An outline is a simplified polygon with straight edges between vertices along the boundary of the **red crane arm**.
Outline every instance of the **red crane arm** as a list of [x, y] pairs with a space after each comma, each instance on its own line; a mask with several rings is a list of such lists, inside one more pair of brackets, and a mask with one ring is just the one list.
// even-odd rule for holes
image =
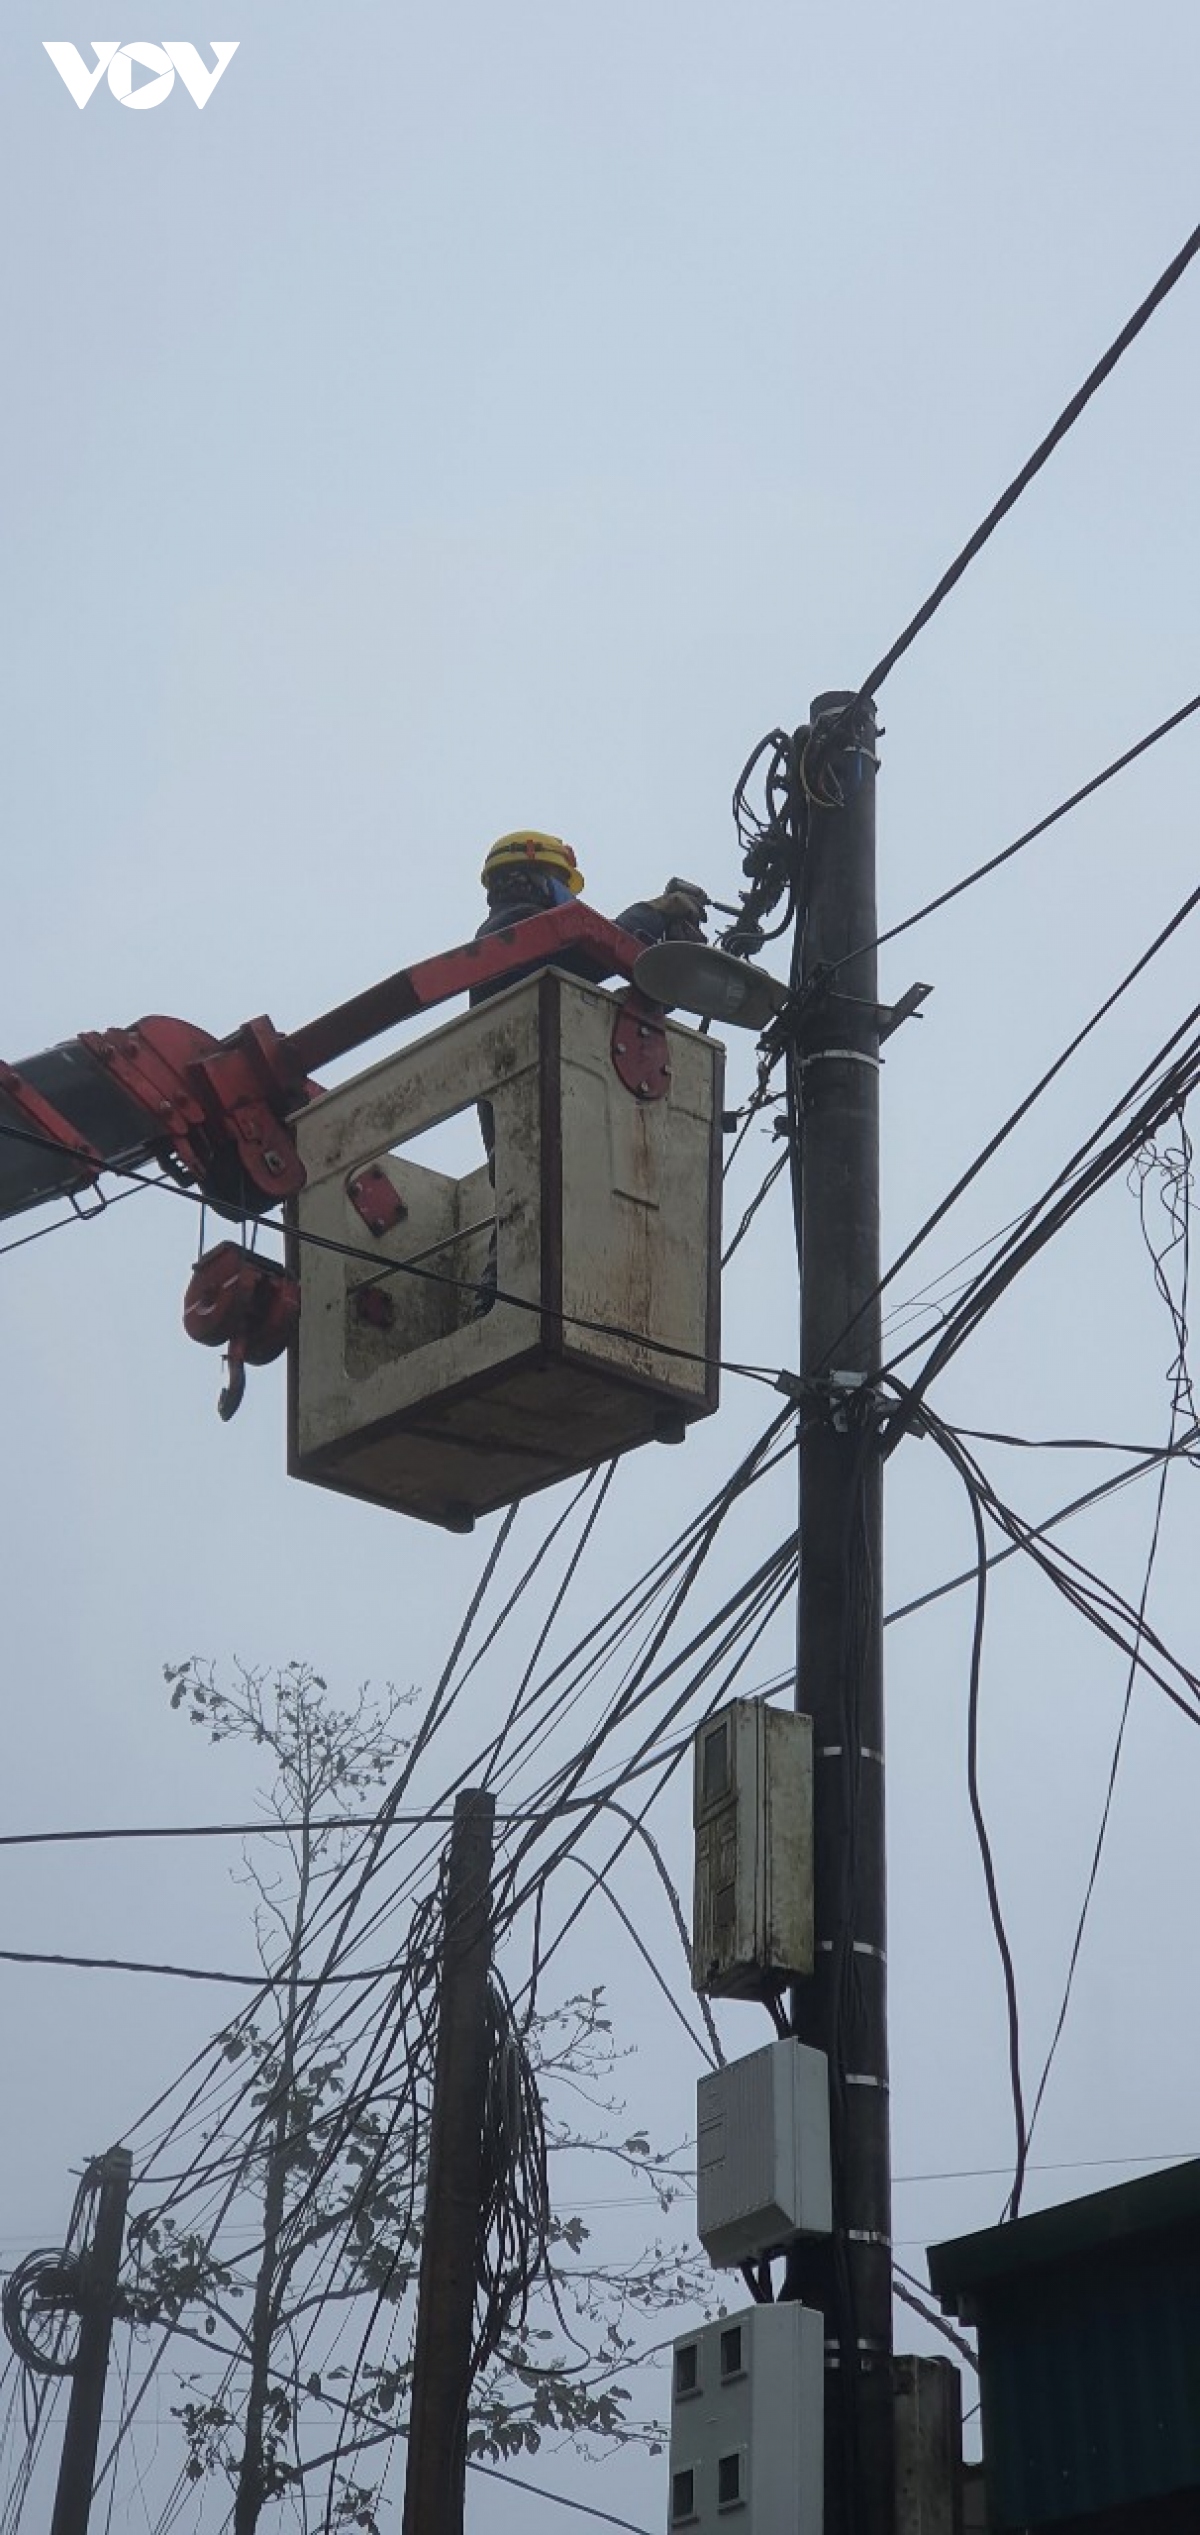
[[573, 903], [532, 917], [404, 969], [290, 1034], [281, 1034], [266, 1015], [248, 1022], [221, 1042], [191, 1023], [155, 1015], [111, 1032], [84, 1033], [14, 1067], [0, 1066], [0, 1218], [89, 1186], [103, 1169], [173, 1157], [218, 1207], [250, 1214], [264, 1212], [302, 1186], [303, 1174], [287, 1118], [316, 1091], [311, 1072], [419, 1013], [474, 989], [562, 959], [598, 982], [614, 974], [629, 978], [642, 944], [593, 911]]

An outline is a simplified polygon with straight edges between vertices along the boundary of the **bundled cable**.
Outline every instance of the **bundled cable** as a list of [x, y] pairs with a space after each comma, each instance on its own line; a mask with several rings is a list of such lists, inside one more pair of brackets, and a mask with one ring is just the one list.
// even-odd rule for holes
[[[63, 2252], [40, 2248], [28, 2254], [4, 2280], [0, 2301], [4, 2333], [19, 2362], [32, 2376], [71, 2376], [75, 2366], [75, 2355], [64, 2355], [62, 2325], [64, 2315], [77, 2312], [78, 2266]], [[48, 2325], [54, 2335], [51, 2343], [39, 2335], [40, 2324], [43, 2336]]]
[[[751, 753], [734, 787], [732, 810], [742, 856], [745, 883], [739, 913], [721, 937], [721, 946], [733, 956], [754, 959], [767, 942], [789, 931], [802, 894], [806, 838], [806, 799], [802, 778], [803, 756], [809, 735], [806, 728], [792, 735], [780, 728], [768, 732]], [[750, 789], [761, 770], [762, 808], [751, 806]], [[782, 918], [768, 930], [769, 920], [785, 895], [787, 903]]]
[[544, 2110], [522, 2031], [501, 1976], [493, 1968], [488, 1989], [489, 2077], [485, 2114], [483, 2184], [477, 2242], [477, 2272], [481, 2310], [472, 2367], [473, 2380], [497, 2352], [506, 2333], [525, 2328], [531, 2293], [539, 2279], [550, 2279], [551, 2213]]

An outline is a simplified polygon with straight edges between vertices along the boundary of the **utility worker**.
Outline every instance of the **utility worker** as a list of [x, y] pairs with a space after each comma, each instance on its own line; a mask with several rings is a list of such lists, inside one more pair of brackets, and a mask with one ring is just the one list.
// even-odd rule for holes
[[[506, 929], [570, 901], [584, 890], [584, 881], [573, 850], [561, 837], [525, 828], [503, 836], [488, 850], [480, 878], [487, 895], [488, 913], [475, 938]], [[658, 896], [634, 902], [614, 919], [619, 927], [647, 946], [666, 940], [702, 940], [709, 899], [701, 885], [672, 877]], [[494, 1226], [473, 1316], [479, 1319], [493, 1308], [496, 1292], [496, 1231]], [[542, 960], [497, 982], [471, 990], [471, 1003], [477, 1004], [551, 962]], [[494, 1186], [495, 1115], [489, 1102], [479, 1103], [479, 1118]], [[590, 976], [588, 961], [565, 951], [552, 962], [570, 973]]]
[[[500, 838], [487, 853], [480, 878], [488, 900], [488, 914], [476, 938], [510, 927], [528, 917], [568, 903], [582, 892], [585, 884], [573, 850], [562, 838], [537, 831], [519, 830]], [[619, 927], [647, 945], [670, 939], [702, 940], [708, 895], [699, 885], [673, 877], [658, 897], [636, 901], [614, 919]], [[553, 963], [578, 974], [589, 972], [566, 951]], [[515, 982], [510, 977], [495, 985], [474, 990], [473, 1002]]]

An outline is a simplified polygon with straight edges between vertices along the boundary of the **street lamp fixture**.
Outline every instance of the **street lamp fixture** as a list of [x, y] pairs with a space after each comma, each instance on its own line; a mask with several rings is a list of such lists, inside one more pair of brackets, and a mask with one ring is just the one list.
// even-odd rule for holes
[[789, 988], [769, 973], [710, 945], [688, 942], [665, 942], [648, 948], [639, 956], [633, 971], [633, 984], [651, 1000], [669, 1009], [685, 1009], [713, 1021], [760, 1032], [789, 1003]]

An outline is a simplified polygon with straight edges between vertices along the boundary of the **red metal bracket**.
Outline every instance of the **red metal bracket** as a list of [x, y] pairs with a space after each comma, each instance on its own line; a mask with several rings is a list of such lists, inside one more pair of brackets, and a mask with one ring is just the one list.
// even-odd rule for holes
[[659, 1100], [668, 1095], [671, 1077], [668, 1039], [662, 1010], [633, 989], [619, 998], [611, 1039], [611, 1052], [614, 1069], [625, 1088], [645, 1103]]
[[254, 1211], [294, 1193], [303, 1185], [303, 1169], [284, 1115], [305, 1098], [304, 1077], [298, 1077], [284, 1041], [266, 1016], [249, 1022], [223, 1043], [193, 1025], [165, 1016], [149, 1016], [123, 1030], [81, 1034], [81, 1043], [148, 1115], [155, 1129], [209, 1193]]
[[393, 1297], [379, 1283], [364, 1283], [354, 1290], [354, 1304], [355, 1316], [360, 1323], [384, 1331], [392, 1330], [395, 1320], [395, 1303]]
[[223, 1139], [232, 1141], [245, 1176], [269, 1203], [297, 1193], [304, 1184], [304, 1173], [295, 1142], [285, 1122], [286, 1111], [301, 1104], [305, 1096], [304, 1072], [298, 1069], [287, 1042], [265, 1015], [250, 1021], [194, 1063], [192, 1071], [212, 1121]]
[[146, 1114], [151, 1131], [171, 1144], [185, 1165], [201, 1178], [207, 1156], [199, 1139], [205, 1121], [202, 1105], [187, 1083], [187, 1070], [198, 1054], [216, 1044], [211, 1035], [190, 1024], [162, 1016], [150, 1016], [133, 1025], [104, 1032], [81, 1032], [80, 1043]]
[[409, 1209], [390, 1175], [377, 1165], [370, 1165], [350, 1180], [348, 1188], [349, 1199], [369, 1230], [378, 1238], [406, 1218]]

